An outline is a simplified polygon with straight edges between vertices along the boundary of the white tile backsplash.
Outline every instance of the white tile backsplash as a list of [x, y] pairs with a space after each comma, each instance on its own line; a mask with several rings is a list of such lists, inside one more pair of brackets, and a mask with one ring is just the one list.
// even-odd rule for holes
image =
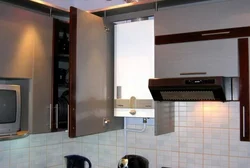
[[[154, 126], [150, 124], [144, 133], [139, 133], [129, 132], [127, 137], [128, 149], [128, 154], [137, 154], [143, 156], [149, 160], [150, 164], [150, 168], [161, 168], [162, 166], [174, 168], [241, 168], [250, 167], [250, 142], [241, 142], [239, 138], [239, 102], [228, 103], [206, 102], [178, 102], [175, 107], [176, 111], [176, 123], [175, 132], [168, 134], [158, 136], [154, 136]], [[29, 137], [10, 141], [0, 141], [0, 168], [65, 168], [65, 163], [64, 156], [74, 154], [78, 154], [86, 157], [90, 159], [94, 168], [116, 168], [118, 161], [124, 154], [124, 134], [123, 130], [109, 132], [81, 137], [73, 139], [67, 137], [67, 133], [63, 132], [55, 133], [30, 135]], [[139, 129], [143, 127], [142, 126], [132, 122], [127, 127]]]
[[42, 146], [46, 146], [46, 134], [36, 134], [28, 136], [30, 137], [30, 147]]
[[12, 149], [27, 148], [28, 148], [30, 144], [30, 137], [29, 136], [21, 139], [13, 140], [12, 140], [10, 144], [12, 145], [10, 146], [11, 148]]
[[10, 151], [9, 150], [7, 151], [0, 151], [0, 164], [2, 168], [9, 168], [10, 164], [9, 166], [10, 158]]

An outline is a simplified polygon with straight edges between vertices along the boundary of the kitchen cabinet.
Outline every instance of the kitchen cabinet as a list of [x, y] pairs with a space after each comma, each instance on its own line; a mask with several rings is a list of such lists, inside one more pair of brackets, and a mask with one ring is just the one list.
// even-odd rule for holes
[[[70, 10], [70, 21], [69, 23], [57, 20], [54, 20], [54, 50], [53, 65], [52, 98], [51, 131], [57, 131], [68, 130], [70, 137], [74, 137], [81, 136], [119, 129], [123, 128], [123, 119], [114, 117], [114, 101], [114, 93], [113, 89], [114, 85], [114, 60], [113, 56], [114, 52], [114, 25], [105, 21], [99, 17], [72, 7]], [[69, 39], [70, 43], [67, 42]]]
[[113, 113], [114, 101], [114, 60], [113, 56], [114, 52], [114, 25], [107, 22], [102, 18], [81, 10], [71, 7], [70, 10], [70, 58], [69, 69], [70, 73], [69, 80], [69, 93], [70, 97], [69, 104], [69, 136], [73, 137], [86, 135], [113, 130], [120, 129], [123, 127], [123, 118], [115, 118]]
[[50, 118], [52, 108], [51, 103], [52, 102], [51, 95], [52, 88], [51, 84], [52, 78], [52, 46], [53, 32], [51, 31], [53, 28], [53, 18], [44, 15], [32, 14], [35, 19], [32, 23], [33, 28], [35, 29], [36, 35], [32, 42], [35, 44], [34, 51], [33, 71], [31, 83], [31, 98], [30, 105], [31, 107], [29, 123], [30, 133], [44, 133], [51, 132], [51, 128], [52, 124]]
[[53, 114], [51, 115], [52, 125], [52, 131], [68, 130], [68, 122], [69, 100], [69, 47], [69, 23], [67, 22], [54, 19], [53, 24], [53, 43], [54, 41], [53, 50], [53, 61], [52, 74], [53, 78], [52, 85], [52, 99], [53, 109], [52, 107]]
[[239, 1], [224, 1], [221, 3], [208, 3], [193, 5], [185, 5], [174, 8], [169, 8], [165, 10], [160, 10], [155, 13], [155, 22], [158, 24], [155, 24], [155, 31], [156, 35], [171, 34], [177, 34], [191, 32], [196, 32], [200, 31], [221, 29], [237, 27], [241, 27], [250, 26], [250, 15], [248, 7], [250, 5], [250, 1], [246, 0]]
[[12, 6], [0, 2], [1, 17], [0, 18], [1, 39], [0, 37], [1, 50], [0, 73], [0, 78], [6, 80], [6, 83], [21, 85], [22, 107], [21, 124], [22, 130], [29, 130], [30, 133], [41, 133], [50, 132], [49, 124], [50, 114], [49, 109], [51, 101], [51, 78], [52, 56], [52, 39], [53, 19], [50, 17]]
[[250, 97], [249, 99], [250, 93], [249, 88], [250, 84], [249, 77], [249, 38], [242, 38], [238, 40], [239, 57], [240, 69], [240, 81], [241, 85], [240, 90], [240, 140], [243, 141], [250, 141]]
[[[237, 39], [221, 39], [217, 40], [213, 40], [183, 43], [178, 43], [163, 45], [156, 45], [155, 51], [156, 55], [155, 61], [156, 67], [155, 74], [157, 78], [169, 78], [173, 77], [194, 76], [238, 76]], [[168, 71], [165, 69], [160, 67], [167, 67]]]
[[[200, 75], [204, 76], [208, 74], [210, 76], [233, 76], [239, 77], [240, 81], [239, 99], [240, 103], [240, 141], [250, 141], [250, 136], [249, 131], [250, 127], [249, 108], [250, 99], [249, 84], [249, 38], [250, 34], [249, 33], [250, 27], [243, 27], [239, 28], [234, 28], [219, 30], [212, 30], [201, 32], [195, 32], [179, 34], [156, 36], [155, 40], [156, 48], [156, 68], [156, 77], [180, 77], [182, 71], [184, 75]], [[165, 72], [160, 69], [162, 67], [168, 67], [170, 72]], [[185, 61], [180, 61], [180, 65], [175, 61], [184, 59]], [[190, 60], [195, 54], [198, 58]], [[191, 68], [192, 72], [190, 73], [186, 67]], [[206, 48], [200, 49], [205, 43]], [[177, 68], [175, 69], [171, 64], [175, 64]], [[185, 59], [184, 56], [189, 57], [189, 59]], [[164, 53], [168, 53], [164, 57]], [[202, 71], [198, 68], [203, 68]], [[202, 72], [201, 75], [197, 72]], [[201, 59], [205, 61], [200, 62]], [[212, 49], [211, 46], [215, 46]], [[213, 59], [212, 63], [210, 59]], [[212, 69], [212, 72], [208, 69]], [[216, 55], [216, 57], [212, 56]]]
[[[1, 34], [0, 43], [1, 49], [0, 74], [0, 78], [32, 78], [33, 56], [33, 51], [35, 46], [33, 40], [35, 33], [34, 29], [30, 25], [29, 21], [33, 21], [33, 19], [28, 11], [22, 10], [17, 10], [13, 7], [9, 7], [9, 6], [5, 4], [1, 4], [0, 7], [1, 12], [0, 19], [0, 26]], [[13, 12], [17, 11], [17, 14], [21, 12], [22, 16], [13, 17]], [[26, 18], [26, 21], [20, 18]]]
[[[87, 12], [81, 11], [75, 8], [71, 8], [70, 17], [70, 24], [66, 22], [61, 22], [48, 16], [28, 11], [1, 3], [0, 8], [7, 13], [5, 17], [1, 18], [1, 32], [5, 33], [7, 45], [5, 46], [7, 50], [5, 56], [1, 60], [3, 77], [12, 79], [19, 78], [30, 78], [27, 94], [29, 98], [29, 132], [35, 134], [66, 130], [69, 130], [69, 136], [72, 137], [88, 135], [123, 128], [123, 119], [114, 117], [113, 109], [114, 105], [113, 99], [114, 77], [113, 39], [114, 31], [113, 24], [106, 22], [101, 18]], [[56, 35], [61, 36], [61, 27], [71, 42], [71, 47], [67, 46], [68, 53], [60, 53], [58, 49], [61, 44], [59, 39]], [[68, 90], [68, 101], [63, 111], [64, 119], [62, 124], [59, 113], [60, 107], [58, 100], [64, 92], [62, 88]], [[15, 42], [13, 38], [22, 36], [22, 41], [18, 45], [23, 52], [12, 51], [10, 42]], [[59, 72], [62, 67], [69, 69], [67, 78]], [[10, 70], [15, 67], [15, 71], [7, 73], [5, 63]], [[19, 54], [18, 57], [11, 57], [16, 52]], [[18, 16], [26, 17], [24, 22]], [[17, 45], [17, 41], [13, 46]], [[59, 42], [59, 46], [55, 45]], [[12, 32], [14, 36], [11, 36]], [[67, 81], [66, 83], [61, 81]]]

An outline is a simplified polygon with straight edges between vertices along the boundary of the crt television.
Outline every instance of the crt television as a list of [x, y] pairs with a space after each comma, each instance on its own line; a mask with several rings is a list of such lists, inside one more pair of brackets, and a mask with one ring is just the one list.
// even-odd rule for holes
[[0, 84], [0, 135], [4, 135], [15, 134], [20, 130], [21, 107], [21, 99], [20, 86], [18, 85], [12, 85], [4, 84]]

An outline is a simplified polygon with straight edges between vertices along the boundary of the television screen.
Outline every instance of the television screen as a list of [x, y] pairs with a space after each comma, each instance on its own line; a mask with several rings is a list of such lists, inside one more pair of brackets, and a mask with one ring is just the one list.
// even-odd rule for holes
[[16, 97], [17, 99], [16, 91], [12, 90], [0, 90], [0, 124], [13, 123], [17, 122], [16, 121], [16, 117], [17, 109], [16, 104], [17, 106]]

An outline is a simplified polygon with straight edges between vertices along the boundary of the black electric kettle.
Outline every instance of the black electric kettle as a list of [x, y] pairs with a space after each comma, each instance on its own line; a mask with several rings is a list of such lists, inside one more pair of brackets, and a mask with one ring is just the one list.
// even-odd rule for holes
[[86, 167], [87, 168], [91, 168], [92, 166], [92, 165], [89, 159], [85, 157], [77, 155], [68, 155], [70, 156], [65, 156], [67, 168], [85, 168], [85, 165], [85, 163], [88, 163], [88, 167]]

